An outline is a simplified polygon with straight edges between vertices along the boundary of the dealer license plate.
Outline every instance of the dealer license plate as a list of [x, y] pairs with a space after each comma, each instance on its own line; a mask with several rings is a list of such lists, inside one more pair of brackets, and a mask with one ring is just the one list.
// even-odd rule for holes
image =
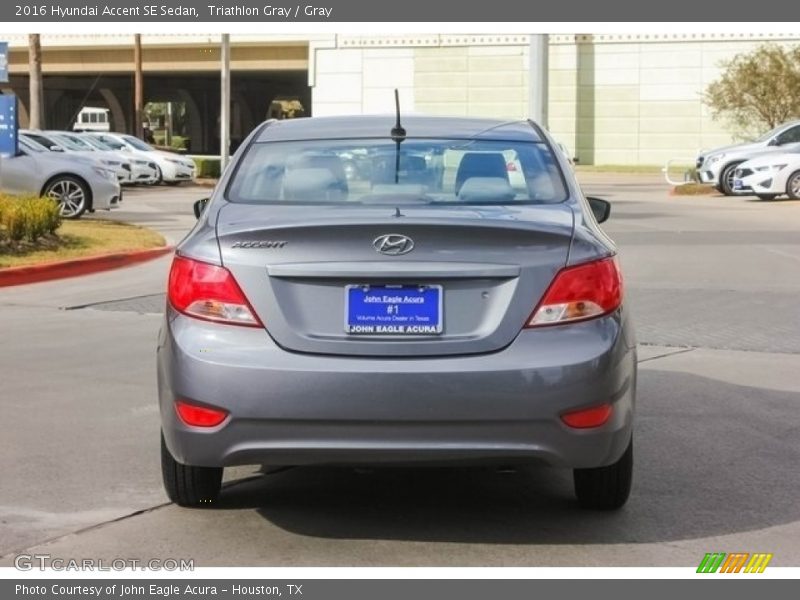
[[443, 293], [441, 285], [353, 285], [345, 286], [345, 332], [352, 334], [375, 335], [432, 335], [441, 334], [443, 321], [442, 306]]

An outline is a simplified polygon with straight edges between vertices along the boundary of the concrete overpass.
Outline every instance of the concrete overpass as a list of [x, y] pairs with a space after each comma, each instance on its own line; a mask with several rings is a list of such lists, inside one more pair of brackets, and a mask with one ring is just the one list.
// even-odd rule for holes
[[[101, 106], [110, 109], [112, 130], [133, 132], [133, 34], [87, 34], [82, 35], [42, 35], [42, 62], [44, 86], [45, 127], [68, 130], [81, 106]], [[142, 41], [145, 102], [184, 102], [186, 107], [187, 131], [193, 152], [216, 153], [219, 148], [218, 125], [220, 97], [219, 74], [220, 56], [218, 35], [144, 35]], [[315, 42], [314, 36], [261, 35], [257, 36], [232, 35], [231, 59], [232, 79], [232, 139], [234, 144], [265, 118], [271, 101], [278, 96], [297, 96], [310, 113], [311, 101], [308, 73], [309, 63], [309, 45]], [[28, 125], [28, 35], [5, 35], [9, 45], [9, 84], [0, 84], [0, 92], [18, 94], [20, 106], [20, 126]]]

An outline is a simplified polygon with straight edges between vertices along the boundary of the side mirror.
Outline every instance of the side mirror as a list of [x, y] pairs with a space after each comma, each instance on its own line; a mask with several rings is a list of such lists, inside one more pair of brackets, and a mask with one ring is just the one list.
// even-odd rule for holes
[[768, 145], [769, 146], [776, 146], [780, 145], [778, 136], [769, 140]]
[[55, 152], [65, 152], [64, 148], [58, 145], [53, 145], [49, 147], [49, 150]]
[[596, 220], [599, 223], [603, 223], [610, 217], [611, 211], [611, 203], [602, 199], [594, 197], [586, 197], [588, 202]]
[[199, 219], [209, 201], [209, 198], [204, 198], [194, 202], [193, 206], [193, 210], [195, 217]]

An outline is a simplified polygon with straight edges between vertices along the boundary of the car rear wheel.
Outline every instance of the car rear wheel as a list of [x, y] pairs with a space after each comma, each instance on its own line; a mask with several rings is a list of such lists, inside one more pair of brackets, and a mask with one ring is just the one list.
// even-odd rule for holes
[[726, 166], [723, 170], [720, 176], [720, 186], [724, 194], [730, 196], [739, 194], [733, 188], [736, 169], [741, 162], [737, 162]]
[[790, 199], [800, 199], [800, 171], [796, 171], [788, 178], [786, 192]]
[[600, 510], [613, 510], [622, 507], [628, 499], [632, 482], [633, 460], [633, 444], [631, 440], [622, 457], [616, 462], [610, 465], [603, 467], [574, 470], [574, 486], [576, 495], [580, 504], [583, 508]]
[[78, 219], [89, 207], [89, 190], [85, 183], [75, 177], [67, 176], [60, 176], [48, 182], [43, 191], [42, 195], [48, 197], [57, 202], [61, 216], [66, 219]]
[[161, 439], [161, 460], [163, 483], [169, 499], [182, 507], [204, 507], [211, 506], [217, 499], [220, 493], [223, 470], [221, 467], [199, 467], [184, 465], [176, 461], [167, 447], [162, 432]]

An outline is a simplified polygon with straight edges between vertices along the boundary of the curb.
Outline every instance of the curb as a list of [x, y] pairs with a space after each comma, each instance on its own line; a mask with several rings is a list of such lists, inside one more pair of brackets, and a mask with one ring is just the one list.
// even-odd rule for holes
[[719, 195], [719, 192], [712, 187], [707, 190], [698, 191], [693, 193], [682, 193], [674, 186], [670, 188], [669, 194], [670, 196], [679, 197], [707, 196]]
[[147, 261], [172, 252], [175, 246], [164, 246], [156, 248], [144, 250], [113, 253], [35, 265], [5, 268], [0, 270], [0, 288], [85, 275], [128, 266]]

